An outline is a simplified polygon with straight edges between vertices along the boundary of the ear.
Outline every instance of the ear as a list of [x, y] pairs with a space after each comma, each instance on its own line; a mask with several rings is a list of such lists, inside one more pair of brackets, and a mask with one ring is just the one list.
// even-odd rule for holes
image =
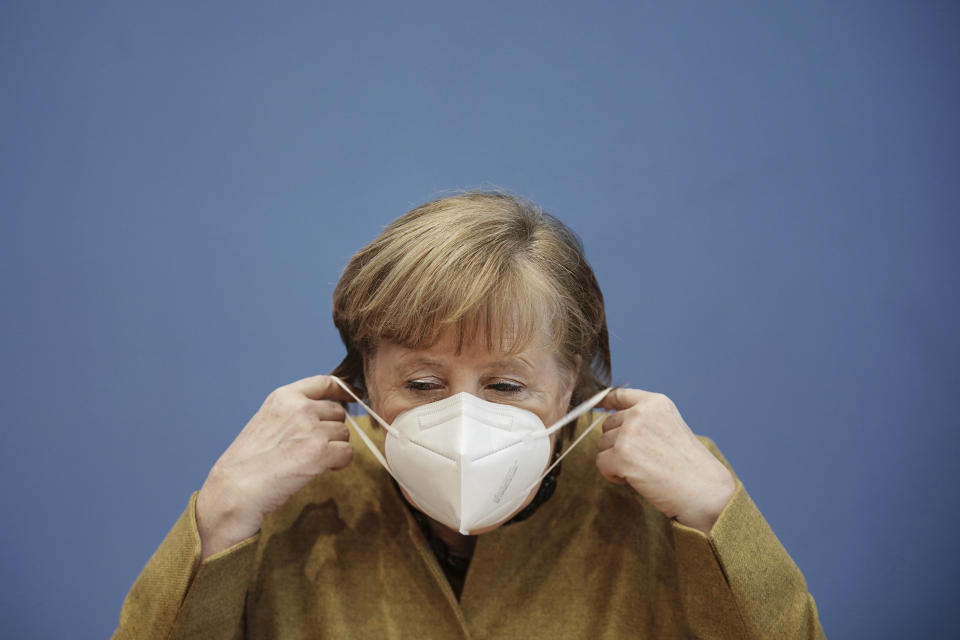
[[569, 401], [569, 405], [571, 408], [579, 404], [583, 401], [581, 389], [582, 389], [582, 358], [578, 353], [574, 358], [573, 365], [570, 370], [565, 391]]
[[362, 363], [362, 380], [360, 382], [363, 393], [362, 398], [368, 405], [373, 406], [371, 395], [375, 395], [372, 390], [373, 382], [374, 378], [373, 374], [375, 355], [375, 353], [365, 354], [361, 355]]

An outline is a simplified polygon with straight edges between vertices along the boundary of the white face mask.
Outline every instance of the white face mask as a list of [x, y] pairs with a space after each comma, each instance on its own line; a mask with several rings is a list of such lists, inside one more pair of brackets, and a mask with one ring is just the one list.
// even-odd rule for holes
[[386, 431], [385, 458], [348, 414], [347, 420], [372, 453], [403, 489], [417, 508], [435, 520], [464, 534], [494, 525], [514, 513], [548, 473], [604, 416], [598, 417], [549, 468], [551, 454], [549, 436], [569, 422], [589, 411], [603, 399], [610, 389], [599, 392], [549, 427], [530, 411], [515, 406], [489, 402], [465, 392], [402, 412], [390, 425], [359, 399], [345, 383], [334, 376], [335, 381], [357, 401]]

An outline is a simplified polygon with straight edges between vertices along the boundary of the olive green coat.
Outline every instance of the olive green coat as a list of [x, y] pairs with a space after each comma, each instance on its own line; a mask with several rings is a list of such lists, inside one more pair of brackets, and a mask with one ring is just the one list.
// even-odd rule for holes
[[[595, 469], [595, 432], [564, 460], [556, 493], [528, 519], [479, 536], [459, 603], [420, 530], [382, 468], [362, 445], [357, 444], [355, 462], [343, 471], [323, 473], [266, 519], [258, 534], [201, 562], [195, 511], [196, 494], [141, 573], [125, 599], [114, 639], [195, 638], [411, 638], [422, 639], [549, 638], [728, 638], [732, 639], [823, 638], [815, 605], [802, 576], [741, 485], [708, 536], [666, 518], [628, 486], [607, 483]], [[362, 424], [375, 440], [383, 435]], [[703, 440], [722, 461], [712, 442]]]

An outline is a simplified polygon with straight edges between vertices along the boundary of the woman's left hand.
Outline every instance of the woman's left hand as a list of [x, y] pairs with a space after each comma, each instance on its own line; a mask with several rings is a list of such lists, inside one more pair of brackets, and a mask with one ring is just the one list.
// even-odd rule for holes
[[666, 395], [633, 389], [617, 388], [610, 392], [598, 407], [616, 411], [603, 422], [603, 434], [598, 443], [597, 465], [602, 475], [609, 481], [622, 484], [626, 482], [668, 517], [674, 517], [682, 524], [698, 529], [707, 535], [734, 493], [736, 485], [733, 475], [703, 444], [688, 427], [673, 402]]

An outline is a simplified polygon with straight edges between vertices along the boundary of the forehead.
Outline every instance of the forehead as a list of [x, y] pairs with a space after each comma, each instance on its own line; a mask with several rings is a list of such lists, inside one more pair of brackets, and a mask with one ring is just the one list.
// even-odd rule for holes
[[482, 339], [464, 340], [460, 333], [450, 328], [441, 333], [439, 338], [431, 345], [423, 347], [409, 347], [386, 340], [381, 340], [376, 350], [376, 359], [398, 367], [425, 365], [448, 367], [468, 366], [517, 368], [535, 370], [549, 368], [557, 363], [557, 352], [550, 339], [542, 334], [532, 337], [523, 344], [511, 344], [508, 349], [495, 341], [491, 344]]

